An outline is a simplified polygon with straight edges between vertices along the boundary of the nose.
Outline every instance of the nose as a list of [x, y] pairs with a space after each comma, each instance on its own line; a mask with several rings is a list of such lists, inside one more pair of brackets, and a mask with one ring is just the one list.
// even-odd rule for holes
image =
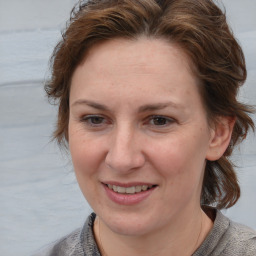
[[138, 169], [144, 165], [145, 161], [145, 157], [143, 153], [143, 146], [140, 142], [140, 135], [136, 132], [131, 129], [127, 128], [116, 129], [112, 134], [110, 143], [108, 147], [108, 151], [105, 160], [106, 164], [113, 170], [125, 173], [133, 171]]

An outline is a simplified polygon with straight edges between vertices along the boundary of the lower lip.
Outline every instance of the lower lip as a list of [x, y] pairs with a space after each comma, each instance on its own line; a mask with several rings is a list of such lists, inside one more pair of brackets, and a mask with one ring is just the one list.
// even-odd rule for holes
[[107, 187], [107, 186], [103, 184], [105, 190], [108, 197], [114, 202], [121, 205], [134, 205], [139, 203], [143, 201], [150, 196], [153, 191], [154, 191], [156, 187], [152, 187], [151, 189], [137, 193], [133, 194], [122, 194], [115, 192]]

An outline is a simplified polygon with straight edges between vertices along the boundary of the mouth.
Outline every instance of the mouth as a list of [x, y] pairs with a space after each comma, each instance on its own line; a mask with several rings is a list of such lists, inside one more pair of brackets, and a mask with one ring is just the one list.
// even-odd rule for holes
[[106, 183], [102, 183], [102, 184], [105, 189], [106, 194], [110, 200], [117, 204], [122, 205], [128, 206], [137, 205], [141, 203], [148, 198], [150, 198], [153, 193], [154, 193], [155, 189], [159, 185], [155, 185], [147, 183], [129, 183], [124, 184], [117, 182], [104, 182]]
[[126, 187], [122, 186], [120, 186], [112, 184], [103, 184], [111, 190], [119, 194], [126, 194], [131, 195], [139, 193], [150, 190], [157, 186], [158, 185], [139, 185]]

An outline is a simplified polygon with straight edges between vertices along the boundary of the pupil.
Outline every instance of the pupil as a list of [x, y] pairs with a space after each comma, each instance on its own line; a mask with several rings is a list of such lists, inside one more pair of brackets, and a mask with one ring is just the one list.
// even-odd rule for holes
[[159, 117], [154, 119], [154, 123], [157, 125], [165, 125], [166, 123], [166, 119], [164, 118]]
[[102, 122], [102, 118], [100, 117], [93, 117], [92, 119], [92, 123], [96, 124], [100, 124]]

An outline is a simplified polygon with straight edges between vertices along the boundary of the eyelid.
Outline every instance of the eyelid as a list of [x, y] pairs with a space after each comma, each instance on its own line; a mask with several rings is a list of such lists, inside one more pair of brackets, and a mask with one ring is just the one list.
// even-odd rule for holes
[[[144, 119], [143, 124], [150, 127], [158, 129], [162, 129], [167, 128], [173, 124], [173, 123], [177, 122], [174, 118], [163, 115], [150, 115]], [[111, 120], [103, 115], [99, 114], [86, 114], [88, 115], [84, 115], [80, 118], [80, 122], [84, 124], [86, 126], [93, 128], [103, 128], [107, 126], [105, 125], [109, 125], [111, 124]], [[161, 120], [166, 122], [163, 124], [156, 124], [151, 122], [158, 118], [164, 120]], [[91, 120], [94, 118], [98, 118], [103, 120], [98, 123], [95, 123]]]
[[81, 118], [79, 119], [83, 120], [87, 120], [94, 117], [104, 118], [104, 116], [99, 114], [88, 114], [81, 116]]
[[161, 115], [152, 115], [147, 118], [148, 122], [149, 122], [154, 119], [159, 118], [165, 119], [168, 123], [163, 125], [148, 124], [153, 126], [155, 127], [162, 128], [163, 128], [168, 126], [177, 121], [173, 118], [167, 116]]
[[[107, 122], [107, 118], [102, 115], [96, 114], [89, 114], [87, 115], [83, 115], [80, 119], [80, 121], [91, 127], [100, 127], [106, 124]], [[103, 120], [104, 121], [98, 124], [95, 124], [90, 121], [91, 120], [94, 118], [99, 118]]]

